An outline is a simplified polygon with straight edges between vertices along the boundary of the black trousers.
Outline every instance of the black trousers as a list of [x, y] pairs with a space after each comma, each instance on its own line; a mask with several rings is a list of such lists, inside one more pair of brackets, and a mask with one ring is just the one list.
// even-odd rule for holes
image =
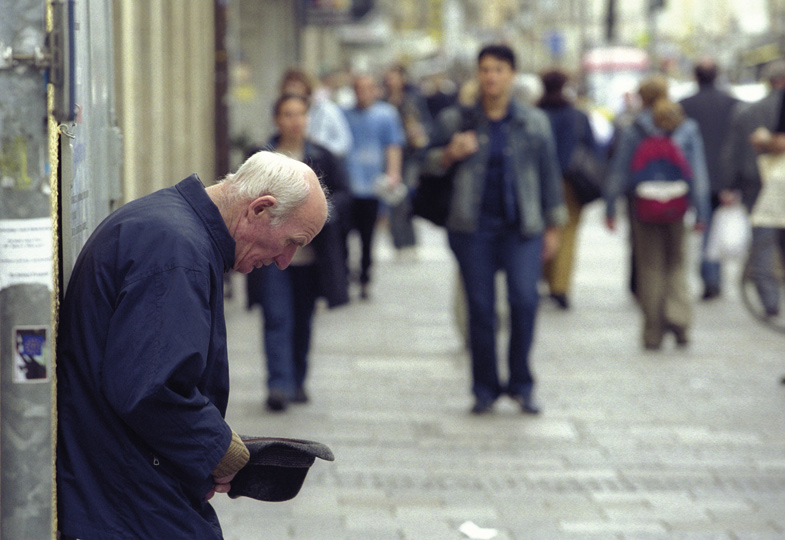
[[[377, 199], [354, 198], [352, 201], [351, 212], [351, 222], [347, 234], [352, 230], [357, 230], [360, 236], [362, 251], [361, 256], [360, 279], [360, 283], [365, 284], [370, 281], [370, 270], [372, 263], [372, 251], [373, 237], [377, 219], [378, 217], [379, 203]], [[346, 244], [346, 255], [349, 256], [348, 243]]]

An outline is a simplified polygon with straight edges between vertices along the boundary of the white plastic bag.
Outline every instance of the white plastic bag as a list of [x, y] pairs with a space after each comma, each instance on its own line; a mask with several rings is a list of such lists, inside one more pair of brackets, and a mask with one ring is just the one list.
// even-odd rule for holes
[[734, 204], [721, 206], [714, 212], [706, 246], [705, 258], [710, 261], [719, 261], [729, 259], [740, 259], [746, 256], [751, 238], [751, 232], [749, 220], [746, 210], [739, 202]]

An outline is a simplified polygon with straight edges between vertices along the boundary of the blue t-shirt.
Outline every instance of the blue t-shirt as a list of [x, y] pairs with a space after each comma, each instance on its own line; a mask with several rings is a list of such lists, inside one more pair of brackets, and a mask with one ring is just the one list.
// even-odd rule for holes
[[361, 198], [375, 198], [373, 187], [376, 178], [386, 170], [386, 161], [385, 150], [392, 145], [403, 146], [405, 142], [403, 127], [398, 113], [394, 106], [384, 102], [377, 102], [365, 109], [354, 108], [344, 111], [352, 133], [353, 145], [346, 157], [346, 166], [350, 182], [350, 188], [353, 196]]
[[507, 154], [509, 150], [508, 137], [508, 125], [512, 116], [508, 113], [504, 118], [496, 121], [489, 121], [488, 127], [489, 147], [489, 154], [486, 169], [486, 174], [481, 208], [484, 215], [502, 218], [508, 223], [515, 223], [517, 216], [517, 206], [514, 186], [510, 169], [510, 161]]

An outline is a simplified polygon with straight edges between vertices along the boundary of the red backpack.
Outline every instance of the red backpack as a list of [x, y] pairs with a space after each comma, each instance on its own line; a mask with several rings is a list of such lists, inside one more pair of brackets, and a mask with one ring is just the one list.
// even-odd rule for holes
[[639, 123], [634, 124], [644, 135], [633, 154], [630, 165], [634, 189], [634, 211], [640, 222], [664, 224], [680, 222], [690, 206], [689, 195], [693, 174], [689, 163], [680, 147], [668, 135], [649, 133]]

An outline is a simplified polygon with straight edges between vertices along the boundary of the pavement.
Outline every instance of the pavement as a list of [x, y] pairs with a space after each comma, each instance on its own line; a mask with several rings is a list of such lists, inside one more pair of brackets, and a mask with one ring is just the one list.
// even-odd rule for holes
[[[745, 311], [737, 291], [738, 263], [726, 264], [724, 296], [711, 302], [701, 302], [695, 255], [691, 265], [691, 284], [696, 300], [690, 347], [678, 348], [669, 340], [659, 352], [643, 351], [640, 338], [641, 317], [626, 288], [629, 255], [624, 227], [613, 235], [602, 227], [601, 209], [588, 206], [580, 233], [571, 309], [565, 312], [543, 300], [531, 359], [544, 412], [538, 416], [523, 415], [511, 400], [501, 399], [490, 416], [472, 417], [468, 359], [454, 321], [453, 290], [456, 270], [442, 230], [416, 220], [419, 245], [416, 259], [398, 259], [385, 230], [378, 234], [370, 300], [355, 299], [347, 306], [333, 310], [320, 307], [316, 316], [308, 388], [311, 401], [281, 413], [266, 412], [260, 313], [246, 310], [242, 276], [233, 276], [234, 295], [226, 304], [232, 388], [227, 419], [239, 433], [311, 439], [327, 444], [337, 457], [333, 463], [316, 460], [297, 498], [280, 504], [217, 496], [214, 500], [227, 540], [274, 539], [323, 540], [447, 540], [494, 538], [501, 540], [621, 539], [758, 540], [785, 539], [785, 387], [778, 383], [785, 370], [785, 335], [761, 326]], [[690, 238], [691, 252], [697, 253], [698, 237]]]

